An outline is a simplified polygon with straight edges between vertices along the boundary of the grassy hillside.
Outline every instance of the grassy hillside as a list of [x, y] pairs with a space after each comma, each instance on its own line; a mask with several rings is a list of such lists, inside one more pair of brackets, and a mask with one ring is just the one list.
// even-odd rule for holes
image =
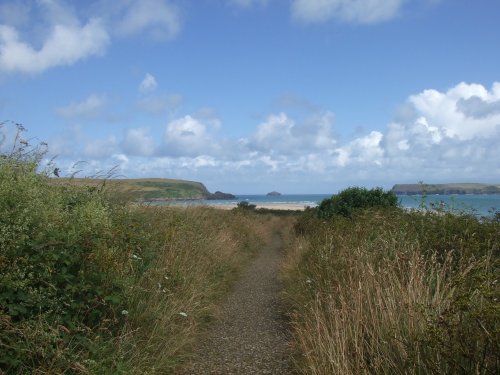
[[102, 188], [124, 197], [137, 201], [165, 200], [172, 199], [205, 199], [211, 195], [203, 184], [199, 182], [183, 180], [154, 178], [142, 179], [113, 179], [105, 180], [101, 179], [79, 178], [67, 179], [69, 178], [55, 178], [50, 180], [57, 184], [70, 184], [76, 186], [91, 186], [100, 189]]
[[500, 184], [463, 183], [451, 183], [447, 184], [396, 184], [392, 189], [393, 193], [400, 194], [414, 195], [425, 194], [500, 194]]

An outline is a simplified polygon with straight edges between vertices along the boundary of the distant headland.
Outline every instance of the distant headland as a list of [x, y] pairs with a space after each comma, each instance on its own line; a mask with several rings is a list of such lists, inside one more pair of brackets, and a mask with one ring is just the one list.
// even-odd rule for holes
[[394, 185], [391, 191], [399, 195], [411, 195], [434, 194], [500, 194], [500, 184], [465, 183], [449, 183], [445, 184], [398, 184]]
[[73, 178], [52, 178], [53, 183], [66, 183], [94, 187], [104, 186], [111, 191], [125, 196], [134, 201], [143, 202], [169, 201], [180, 200], [227, 200], [237, 198], [233, 194], [225, 193], [218, 191], [212, 193], [200, 182], [184, 180], [159, 178], [127, 179], [111, 179]]

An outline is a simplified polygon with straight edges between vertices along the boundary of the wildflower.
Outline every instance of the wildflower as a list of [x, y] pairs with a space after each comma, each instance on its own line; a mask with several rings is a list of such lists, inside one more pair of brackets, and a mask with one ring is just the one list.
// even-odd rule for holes
[[188, 316], [187, 313], [183, 312], [181, 312], [178, 314], [184, 317], [187, 317]]
[[122, 315], [126, 316], [130, 313], [126, 310], [122, 310], [121, 313]]

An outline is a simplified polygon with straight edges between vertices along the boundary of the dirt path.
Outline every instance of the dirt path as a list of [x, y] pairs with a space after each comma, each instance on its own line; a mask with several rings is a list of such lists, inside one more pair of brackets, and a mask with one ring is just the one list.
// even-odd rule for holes
[[281, 284], [277, 278], [279, 263], [281, 258], [280, 253], [281, 240], [276, 234], [270, 243], [262, 250], [260, 254], [250, 265], [220, 308], [220, 312], [205, 339], [200, 345], [191, 364], [181, 374], [185, 375], [192, 374], [291, 374], [287, 336], [287, 328], [280, 312], [279, 294], [281, 290]]

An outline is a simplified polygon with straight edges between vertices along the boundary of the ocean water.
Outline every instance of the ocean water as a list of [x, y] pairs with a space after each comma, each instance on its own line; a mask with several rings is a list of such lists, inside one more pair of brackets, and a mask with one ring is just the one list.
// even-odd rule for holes
[[[480, 216], [489, 216], [496, 211], [500, 211], [500, 194], [486, 195], [429, 195], [425, 197], [418, 195], [406, 195], [398, 196], [403, 207], [417, 209], [424, 205], [429, 208], [436, 207], [440, 207], [453, 212], [460, 212], [465, 211]], [[296, 194], [294, 195], [268, 196], [266, 195], [237, 195], [237, 199], [225, 200], [206, 200], [169, 202], [166, 204], [183, 205], [229, 205], [233, 206], [242, 201], [246, 201], [250, 204], [298, 204], [313, 207], [318, 205], [323, 199], [331, 197], [333, 194]]]

